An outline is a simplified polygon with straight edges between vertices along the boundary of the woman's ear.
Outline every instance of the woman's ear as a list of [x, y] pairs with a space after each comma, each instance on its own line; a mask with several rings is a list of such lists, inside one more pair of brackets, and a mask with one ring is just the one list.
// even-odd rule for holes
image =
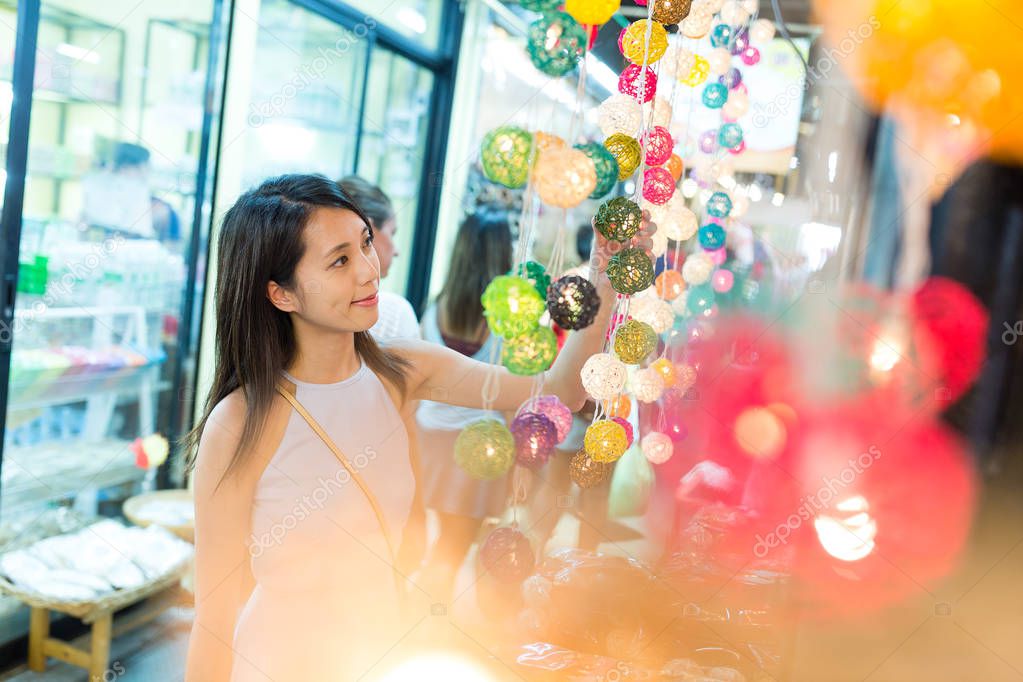
[[296, 309], [296, 302], [294, 296], [274, 281], [269, 281], [267, 287], [267, 297], [275, 307], [284, 312], [294, 312]]

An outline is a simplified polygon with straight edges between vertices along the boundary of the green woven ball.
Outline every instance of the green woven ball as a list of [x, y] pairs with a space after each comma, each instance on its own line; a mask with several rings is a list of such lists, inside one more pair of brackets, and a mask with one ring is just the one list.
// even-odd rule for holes
[[618, 180], [623, 181], [632, 175], [638, 167], [641, 159], [641, 148], [639, 142], [634, 138], [623, 133], [614, 133], [605, 140], [603, 145], [616, 160], [619, 169]]
[[563, 0], [519, 0], [519, 3], [524, 9], [536, 12], [545, 12], [557, 9], [558, 6], [562, 4]]
[[527, 48], [531, 61], [538, 70], [552, 77], [560, 77], [573, 71], [584, 53], [588, 40], [587, 34], [577, 21], [564, 12], [550, 11], [529, 26], [527, 37]]
[[519, 264], [513, 271], [508, 273], [530, 281], [541, 296], [545, 298], [547, 294], [547, 290], [551, 282], [551, 279], [543, 265], [535, 261], [527, 261]]
[[528, 179], [532, 156], [532, 135], [526, 130], [513, 126], [502, 126], [488, 132], [484, 137], [481, 147], [481, 158], [484, 174], [491, 181], [513, 189], [523, 187]]
[[638, 364], [650, 354], [656, 347], [658, 336], [649, 324], [632, 319], [627, 321], [617, 328], [614, 339], [614, 349], [620, 360], [627, 364]]
[[708, 311], [712, 309], [715, 303], [716, 295], [710, 282], [691, 287], [687, 290], [686, 305], [688, 310], [692, 315], [701, 316], [706, 315]]
[[545, 308], [544, 300], [531, 282], [523, 278], [509, 275], [497, 276], [488, 286], [481, 297], [485, 317], [492, 332], [507, 339], [514, 338], [536, 327]]
[[544, 371], [549, 368], [557, 353], [557, 337], [549, 327], [539, 326], [521, 335], [506, 341], [503, 345], [501, 356], [501, 362], [511, 373], [519, 375], [534, 375]]
[[456, 464], [474, 478], [486, 480], [492, 480], [503, 476], [513, 465], [515, 458], [515, 450], [514, 439], [511, 433], [502, 422], [492, 419], [485, 419], [471, 424], [459, 433], [454, 446]]
[[634, 202], [626, 197], [616, 197], [605, 202], [599, 207], [594, 219], [595, 228], [605, 239], [622, 242], [626, 242], [636, 235], [642, 224], [643, 217], [641, 208]]
[[618, 181], [619, 168], [614, 156], [601, 144], [593, 142], [576, 145], [576, 148], [584, 152], [593, 162], [596, 170], [597, 182], [595, 189], [590, 195], [590, 199], [600, 199], [614, 189]]
[[611, 257], [607, 269], [607, 275], [614, 290], [620, 293], [628, 295], [635, 294], [651, 286], [654, 280], [654, 268], [651, 259], [643, 249], [634, 247], [625, 249]]

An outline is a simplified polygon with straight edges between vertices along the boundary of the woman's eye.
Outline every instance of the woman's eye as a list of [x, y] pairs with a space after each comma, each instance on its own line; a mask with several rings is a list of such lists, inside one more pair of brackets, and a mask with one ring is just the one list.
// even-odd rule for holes
[[334, 266], [345, 265], [348, 261], [348, 256], [344, 255], [340, 257], [334, 262]]
[[374, 241], [374, 237], [372, 235], [368, 237], [367, 238], [364, 243], [364, 249], [368, 249], [372, 246]]

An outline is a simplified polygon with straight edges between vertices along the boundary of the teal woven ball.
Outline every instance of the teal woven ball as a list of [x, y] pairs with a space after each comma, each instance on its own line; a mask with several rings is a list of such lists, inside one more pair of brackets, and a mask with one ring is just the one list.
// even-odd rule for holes
[[574, 71], [585, 50], [588, 40], [586, 32], [578, 22], [565, 12], [551, 11], [545, 13], [542, 17], [530, 25], [527, 34], [527, 51], [534, 66], [543, 73], [553, 77], [559, 77]]
[[492, 419], [485, 419], [469, 425], [459, 433], [454, 446], [454, 455], [456, 464], [474, 478], [485, 480], [493, 480], [506, 474], [513, 465], [515, 458], [515, 446], [513, 436], [502, 422]]
[[615, 158], [602, 144], [594, 142], [582, 143], [575, 147], [584, 152], [592, 161], [596, 170], [597, 180], [596, 186], [589, 198], [594, 199], [600, 199], [613, 190], [618, 180], [619, 168]]
[[722, 226], [715, 223], [710, 223], [700, 228], [698, 234], [699, 244], [706, 250], [715, 250], [724, 246], [726, 238], [726, 234], [725, 230]]
[[714, 192], [708, 200], [706, 206], [708, 214], [714, 217], [721, 218], [727, 217], [731, 213], [733, 206], [731, 199], [725, 192]]

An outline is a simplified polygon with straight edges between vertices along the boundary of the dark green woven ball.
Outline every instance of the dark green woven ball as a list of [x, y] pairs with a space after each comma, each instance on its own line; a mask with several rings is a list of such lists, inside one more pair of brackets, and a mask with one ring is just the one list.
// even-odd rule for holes
[[584, 53], [588, 40], [585, 30], [567, 13], [555, 11], [547, 12], [539, 19], [530, 25], [527, 36], [527, 48], [531, 61], [538, 70], [552, 77], [560, 77], [573, 71]]
[[654, 280], [654, 267], [651, 259], [642, 248], [627, 248], [616, 254], [610, 259], [607, 269], [607, 274], [613, 289], [620, 293], [628, 295], [635, 294], [651, 286]]
[[590, 142], [576, 145], [576, 148], [584, 152], [593, 162], [596, 170], [597, 182], [595, 189], [590, 195], [590, 199], [600, 199], [613, 190], [618, 180], [619, 168], [614, 156], [600, 143]]
[[616, 197], [605, 202], [599, 207], [594, 220], [595, 229], [608, 240], [623, 242], [627, 241], [636, 235], [642, 224], [643, 215], [640, 206], [626, 197]]
[[508, 275], [515, 275], [524, 279], [532, 283], [541, 297], [546, 297], [548, 288], [550, 284], [551, 279], [543, 265], [535, 261], [526, 261], [520, 264]]

